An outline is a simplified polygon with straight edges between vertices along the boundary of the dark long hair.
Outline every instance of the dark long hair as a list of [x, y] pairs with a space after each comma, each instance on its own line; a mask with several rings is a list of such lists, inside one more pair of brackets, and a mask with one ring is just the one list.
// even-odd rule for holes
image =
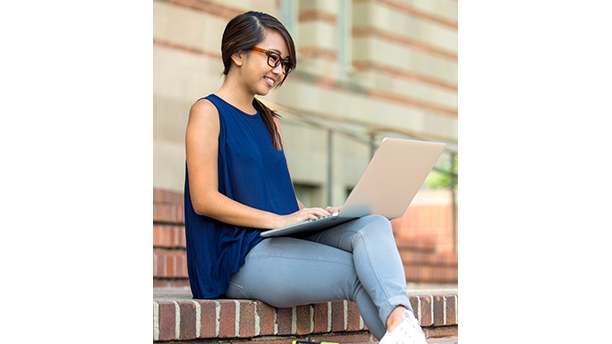
[[[297, 61], [294, 43], [289, 33], [282, 23], [272, 16], [261, 12], [250, 11], [239, 15], [232, 19], [227, 25], [223, 33], [221, 50], [224, 67], [223, 75], [227, 75], [231, 65], [231, 56], [238, 51], [248, 51], [255, 46], [265, 38], [266, 30], [275, 30], [283, 37], [289, 51], [289, 57], [295, 68]], [[274, 117], [280, 117], [277, 113], [267, 107], [254, 97], [253, 104], [254, 108], [259, 111], [270, 134], [274, 147], [279, 150], [281, 149], [280, 135], [274, 121]], [[285, 74], [282, 80], [274, 87], [279, 87], [285, 80], [288, 74]]]

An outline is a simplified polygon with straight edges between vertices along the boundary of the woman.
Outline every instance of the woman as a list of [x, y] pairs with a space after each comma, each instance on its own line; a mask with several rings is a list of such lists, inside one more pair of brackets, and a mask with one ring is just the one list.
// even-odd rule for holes
[[256, 99], [255, 95], [264, 95], [282, 84], [296, 64], [296, 55], [293, 40], [283, 25], [272, 16], [257, 12], [247, 12], [236, 17], [227, 24], [222, 40], [222, 56], [226, 78], [217, 92], [197, 101], [191, 108], [186, 133], [185, 221], [186, 225], [188, 270], [193, 298], [214, 298], [221, 297], [258, 299], [276, 307], [285, 307], [336, 300], [355, 300], [367, 327], [381, 343], [426, 343], [423, 333], [413, 314], [406, 289], [403, 267], [388, 220], [379, 216], [367, 216], [303, 238], [286, 237], [263, 239], [259, 234], [260, 230], [280, 227], [339, 211], [341, 207], [307, 208], [296, 198], [286, 160], [277, 115]]

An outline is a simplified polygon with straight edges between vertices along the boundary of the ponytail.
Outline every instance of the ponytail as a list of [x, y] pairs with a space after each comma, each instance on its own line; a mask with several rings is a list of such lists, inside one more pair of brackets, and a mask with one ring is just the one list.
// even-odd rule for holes
[[280, 139], [280, 135], [277, 127], [275, 121], [274, 123], [274, 118], [278, 118], [281, 116], [270, 109], [261, 102], [256, 98], [254, 98], [253, 103], [254, 108], [259, 112], [266, 126], [271, 137], [272, 142], [274, 147], [279, 151], [282, 149]]

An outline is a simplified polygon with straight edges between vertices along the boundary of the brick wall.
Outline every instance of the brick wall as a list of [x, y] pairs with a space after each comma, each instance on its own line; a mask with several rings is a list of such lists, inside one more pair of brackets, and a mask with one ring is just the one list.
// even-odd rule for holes
[[[185, 244], [183, 203], [183, 193], [157, 189], [153, 189], [153, 275], [155, 287], [174, 286], [188, 286], [188, 280]], [[404, 264], [407, 282], [418, 283], [458, 283], [458, 255], [445, 252], [437, 252], [435, 238], [421, 237], [410, 237], [396, 231], [396, 242]]]
[[[355, 303], [347, 301], [338, 301], [287, 308], [274, 308], [260, 301], [244, 300], [193, 300], [188, 292], [165, 293], [161, 292], [154, 296], [153, 309], [153, 337], [155, 341], [210, 339], [221, 339], [228, 342], [249, 340], [255, 338], [275, 336], [270, 341], [281, 343], [290, 342], [296, 338], [308, 341], [369, 342], [375, 341], [365, 326]], [[410, 300], [416, 316], [428, 338], [445, 337], [454, 337], [458, 335], [458, 295], [456, 291], [439, 293], [423, 292], [411, 292]]]
[[[153, 275], [154, 285], [153, 310], [153, 341], [207, 341], [240, 342], [244, 344], [285, 344], [297, 339], [308, 341], [355, 342], [374, 342], [354, 302], [339, 301], [281, 309], [274, 308], [260, 301], [246, 300], [194, 300], [189, 292], [186, 262], [183, 204], [183, 193], [153, 189]], [[456, 289], [446, 290], [410, 290], [410, 300], [416, 315], [430, 343], [457, 343], [458, 327], [458, 295]], [[408, 281], [420, 283], [427, 282], [457, 282], [457, 256], [437, 253], [435, 241], [430, 239], [416, 240], [396, 235], [397, 245], [403, 260]]]
[[[456, 231], [454, 241], [453, 238], [453, 217], [451, 201], [452, 197], [450, 190], [426, 190], [418, 193], [403, 216], [392, 221], [392, 224], [397, 237], [409, 239], [422, 239], [427, 238], [435, 241], [435, 251], [441, 253], [452, 253], [454, 244], [456, 253], [458, 251], [458, 236]], [[458, 206], [456, 205], [457, 214], [458, 212]]]
[[187, 262], [186, 257], [186, 244], [184, 226], [183, 195], [182, 193], [158, 189], [153, 189], [153, 267], [154, 287], [173, 286], [188, 286]]

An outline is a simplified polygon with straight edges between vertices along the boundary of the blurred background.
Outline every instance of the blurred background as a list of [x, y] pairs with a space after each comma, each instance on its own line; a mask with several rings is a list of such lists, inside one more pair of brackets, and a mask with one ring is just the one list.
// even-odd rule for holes
[[396, 237], [414, 246], [417, 242], [431, 253], [451, 255], [455, 266], [452, 279], [456, 280], [457, 226], [458, 104], [458, 0], [157, 0], [153, 4], [153, 190], [183, 193], [185, 166], [184, 136], [190, 107], [198, 99], [218, 90], [223, 81], [220, 47], [223, 30], [230, 18], [249, 10], [263, 11], [277, 17], [289, 30], [296, 44], [298, 64], [282, 86], [261, 99], [280, 113], [287, 157], [298, 197], [307, 206], [341, 205], [365, 168], [377, 146], [385, 136], [445, 142], [447, 148], [403, 217], [392, 221]]

